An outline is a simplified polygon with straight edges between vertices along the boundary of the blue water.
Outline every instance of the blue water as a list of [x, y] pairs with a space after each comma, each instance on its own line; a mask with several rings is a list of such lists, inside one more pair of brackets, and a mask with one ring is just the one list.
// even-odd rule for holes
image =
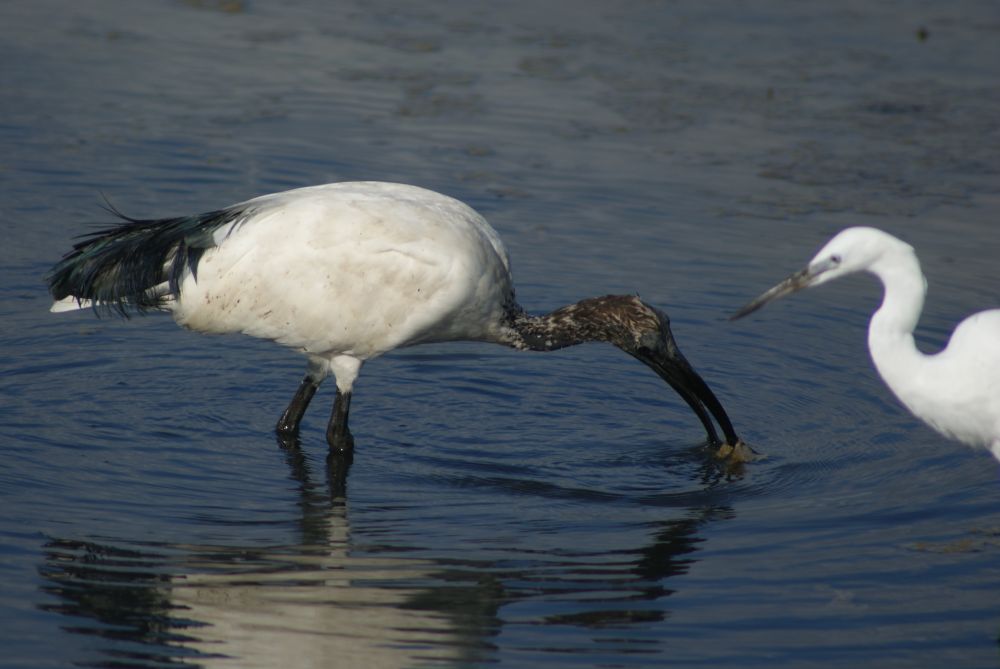
[[[876, 225], [908, 239], [919, 251], [931, 288], [917, 340], [933, 351], [968, 312], [999, 304], [1000, 10], [990, 1], [862, 3], [457, 3], [261, 3], [236, 0], [29, 2], [0, 5], [0, 213], [6, 233], [0, 275], [0, 665], [6, 667], [690, 667], [992, 667], [1000, 664], [1000, 466], [987, 455], [944, 440], [903, 411], [877, 378], [865, 351], [865, 324], [880, 295], [873, 279], [857, 278], [789, 299], [735, 324], [726, 315], [806, 262], [831, 233], [850, 224]], [[104, 198], [133, 216], [195, 213], [290, 187], [356, 178], [421, 184], [463, 199], [488, 216], [511, 250], [520, 301], [539, 313], [593, 294], [637, 292], [670, 313], [678, 344], [724, 402], [739, 432], [765, 457], [739, 472], [723, 471], [704, 456], [700, 424], [650, 371], [611, 347], [588, 346], [535, 356], [481, 344], [436, 345], [398, 352], [367, 364], [352, 403], [353, 463], [327, 461], [323, 431], [333, 387], [321, 389], [295, 450], [278, 447], [271, 430], [305, 370], [300, 357], [263, 341], [185, 333], [164, 317], [96, 321], [89, 313], [49, 315], [43, 275], [80, 233], [105, 220]]]

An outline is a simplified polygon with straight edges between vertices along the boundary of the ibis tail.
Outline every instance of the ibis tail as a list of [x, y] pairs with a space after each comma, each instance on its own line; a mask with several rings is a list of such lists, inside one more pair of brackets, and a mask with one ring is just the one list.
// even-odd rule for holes
[[199, 259], [206, 249], [216, 246], [218, 231], [246, 216], [247, 211], [239, 206], [193, 216], [158, 219], [133, 219], [113, 210], [122, 224], [84, 235], [51, 271], [46, 277], [49, 289], [54, 299], [51, 311], [58, 312], [91, 307], [100, 315], [114, 314], [126, 317], [130, 314], [162, 309], [172, 299], [177, 297], [180, 279], [186, 270], [195, 273]]

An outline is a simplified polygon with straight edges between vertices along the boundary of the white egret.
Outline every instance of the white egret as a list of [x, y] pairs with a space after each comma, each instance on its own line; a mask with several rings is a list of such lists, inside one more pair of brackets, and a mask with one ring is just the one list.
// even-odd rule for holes
[[334, 451], [354, 447], [347, 421], [352, 389], [363, 362], [397, 348], [431, 342], [466, 340], [492, 342], [522, 350], [549, 351], [589, 341], [610, 342], [646, 364], [674, 388], [699, 418], [712, 444], [720, 444], [710, 414], [718, 421], [727, 445], [734, 447], [740, 442], [721, 403], [676, 347], [666, 314], [632, 295], [589, 298], [542, 316], [529, 316], [515, 300], [507, 253], [496, 231], [471, 207], [441, 194], [408, 185], [374, 182], [326, 184], [272, 194], [199, 215], [153, 220], [125, 219], [121, 225], [87, 235], [52, 270], [48, 278], [56, 312], [91, 306], [100, 314], [165, 310], [182, 326], [204, 333], [242, 333], [273, 341], [303, 353], [308, 359], [307, 374], [277, 424], [278, 435], [296, 436], [304, 412], [321, 382], [332, 372], [338, 388], [326, 438]]
[[926, 281], [913, 247], [889, 234], [869, 227], [851, 227], [840, 232], [819, 251], [804, 270], [792, 275], [741, 309], [732, 318], [740, 318], [758, 309], [773, 299], [859, 271], [868, 271], [880, 279], [885, 290], [882, 304], [870, 320], [868, 339], [870, 353], [879, 374], [901, 402], [916, 416], [945, 436], [973, 446], [988, 448], [1000, 460], [1000, 309], [979, 312], [963, 320], [955, 329], [946, 347], [936, 354], [926, 355], [916, 347], [913, 332], [922, 310], [926, 292]]

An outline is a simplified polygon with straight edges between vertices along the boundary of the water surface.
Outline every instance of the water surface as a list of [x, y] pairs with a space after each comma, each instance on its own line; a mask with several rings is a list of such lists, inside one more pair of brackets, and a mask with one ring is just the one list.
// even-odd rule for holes
[[[1000, 13], [992, 2], [704, 3], [427, 3], [402, 10], [391, 3], [189, 1], [65, 3], [35, 0], [0, 7], [0, 215], [8, 232], [0, 270], [0, 584], [0, 632], [5, 666], [197, 667], [766, 666], [986, 667], [1000, 665], [1000, 468], [988, 455], [946, 442], [903, 411], [876, 377], [865, 352], [864, 323], [880, 297], [874, 280], [859, 278], [793, 298], [733, 325], [725, 316], [806, 261], [833, 231], [851, 224], [877, 225], [917, 246], [932, 289], [917, 338], [928, 351], [942, 345], [957, 319], [999, 301], [996, 224], [1000, 203]], [[328, 461], [322, 434], [332, 390], [322, 389], [296, 448], [280, 448], [270, 432], [305, 368], [300, 357], [262, 341], [184, 333], [164, 316], [102, 322], [85, 313], [50, 315], [42, 277], [75, 236], [105, 218], [102, 197], [133, 216], [165, 216], [203, 211], [283, 188], [347, 179], [395, 180], [431, 187], [467, 201], [491, 219], [511, 250], [521, 303], [540, 312], [595, 294], [635, 292], [669, 311], [679, 345], [720, 396], [740, 433], [767, 457], [734, 474], [706, 459], [699, 423], [661, 381], [616, 349], [596, 345], [535, 356], [472, 343], [400, 351], [367, 364], [353, 403], [354, 462]]]

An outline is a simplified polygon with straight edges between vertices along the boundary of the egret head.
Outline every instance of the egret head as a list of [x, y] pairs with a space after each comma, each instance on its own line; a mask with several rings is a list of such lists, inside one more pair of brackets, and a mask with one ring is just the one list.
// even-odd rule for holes
[[805, 268], [791, 275], [740, 309], [730, 320], [736, 320], [759, 309], [769, 302], [806, 288], [813, 287], [848, 274], [871, 269], [891, 249], [908, 249], [911, 253], [913, 248], [879, 229], [867, 227], [852, 227], [842, 231], [832, 238], [814, 257]]

